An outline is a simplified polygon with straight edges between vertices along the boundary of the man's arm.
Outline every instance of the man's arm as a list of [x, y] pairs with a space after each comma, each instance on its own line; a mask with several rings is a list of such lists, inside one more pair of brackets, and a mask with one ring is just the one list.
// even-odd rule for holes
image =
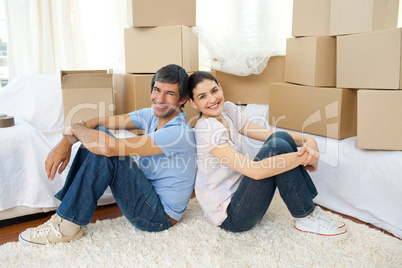
[[[45, 169], [49, 180], [53, 180], [57, 170], [60, 175], [63, 172], [69, 162], [71, 155], [71, 148], [74, 143], [78, 141], [76, 137], [68, 133], [64, 133], [64, 136], [60, 142], [50, 151], [45, 162]], [[124, 129], [128, 130], [137, 128], [134, 124], [130, 119], [128, 114], [122, 114], [124, 115], [119, 115], [107, 117], [94, 118], [85, 122], [82, 121], [81, 124], [85, 125], [89, 129], [93, 129], [100, 125], [110, 129]]]
[[72, 135], [78, 139], [89, 151], [95, 154], [102, 155], [109, 157], [113, 156], [134, 155], [144, 156], [162, 154], [163, 152], [148, 135], [119, 139], [111, 136], [105, 132], [92, 129], [80, 124], [73, 124], [66, 132], [67, 135]]
[[138, 129], [131, 120], [128, 114], [124, 114], [122, 115], [118, 115], [106, 117], [100, 117], [91, 119], [83, 123], [88, 128], [93, 129], [97, 127], [98, 126], [103, 126], [107, 128], [108, 129], [114, 129], [112, 130], [122, 129], [129, 130]]

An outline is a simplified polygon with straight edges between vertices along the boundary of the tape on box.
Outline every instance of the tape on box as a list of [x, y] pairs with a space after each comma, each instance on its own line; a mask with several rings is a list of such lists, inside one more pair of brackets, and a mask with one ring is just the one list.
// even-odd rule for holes
[[0, 128], [2, 128], [14, 126], [14, 117], [10, 116], [0, 115]]

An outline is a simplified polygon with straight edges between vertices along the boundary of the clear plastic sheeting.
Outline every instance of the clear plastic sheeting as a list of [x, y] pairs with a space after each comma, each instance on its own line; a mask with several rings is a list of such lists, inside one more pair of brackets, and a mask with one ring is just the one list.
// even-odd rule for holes
[[284, 55], [286, 48], [286, 39], [291, 33], [292, 0], [286, 0], [279, 1], [271, 0], [218, 0], [212, 1], [208, 0], [198, 1], [197, 26], [192, 29], [199, 36], [200, 46], [200, 64], [204, 67], [213, 69], [241, 76], [246, 76], [252, 74], [258, 74], [262, 72], [266, 66], [267, 62], [271, 56]]

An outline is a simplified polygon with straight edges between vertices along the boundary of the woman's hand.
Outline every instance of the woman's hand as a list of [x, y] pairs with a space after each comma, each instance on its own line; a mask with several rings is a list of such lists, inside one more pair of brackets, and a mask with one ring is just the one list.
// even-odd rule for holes
[[304, 169], [308, 171], [313, 172], [317, 170], [318, 162], [320, 155], [316, 141], [312, 138], [308, 137], [306, 141], [303, 145], [298, 153], [299, 157], [300, 156], [306, 153], [308, 154], [308, 155], [307, 159], [301, 164], [305, 165]]

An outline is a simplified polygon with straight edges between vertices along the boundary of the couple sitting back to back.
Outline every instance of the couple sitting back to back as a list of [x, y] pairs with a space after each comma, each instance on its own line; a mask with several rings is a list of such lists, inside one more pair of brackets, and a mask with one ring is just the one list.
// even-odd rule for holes
[[[318, 148], [314, 139], [289, 132], [274, 132], [250, 122], [242, 116], [241, 109], [230, 102], [225, 102], [222, 87], [209, 72], [195, 72], [189, 77], [182, 67], [171, 64], [158, 70], [151, 81], [151, 107], [126, 114], [88, 120], [74, 124], [66, 129], [61, 140], [50, 152], [44, 164], [49, 180], [53, 180], [56, 172], [63, 172], [70, 160], [72, 145], [79, 140], [81, 145], [73, 160], [63, 188], [54, 196], [62, 201], [55, 214], [45, 223], [35, 228], [30, 228], [19, 234], [19, 241], [31, 245], [39, 245], [77, 240], [83, 235], [82, 227], [89, 223], [96, 208], [98, 200], [109, 186], [120, 209], [133, 226], [143, 231], [156, 232], [165, 230], [176, 224], [184, 213], [194, 188], [204, 216], [213, 224], [227, 231], [238, 232], [250, 230], [264, 216], [277, 189], [295, 220], [294, 229], [326, 237], [343, 238], [348, 235], [345, 224], [326, 217], [312, 200], [318, 193], [307, 171], [316, 171], [319, 157]], [[265, 142], [255, 158], [250, 160], [242, 148], [241, 135]], [[193, 131], [187, 122], [185, 113], [181, 109], [188, 100], [193, 107], [200, 110], [200, 117]], [[107, 129], [120, 130], [144, 129], [145, 135], [128, 138], [115, 138]], [[138, 161], [134, 161], [132, 156], [139, 156]]]

